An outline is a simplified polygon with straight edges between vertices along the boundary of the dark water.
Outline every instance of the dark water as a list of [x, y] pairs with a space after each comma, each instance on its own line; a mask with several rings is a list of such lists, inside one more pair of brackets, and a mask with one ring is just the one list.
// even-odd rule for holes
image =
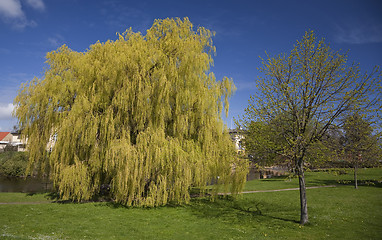
[[0, 192], [18, 192], [31, 193], [44, 192], [48, 191], [52, 188], [52, 184], [47, 182], [47, 181], [42, 179], [31, 177], [24, 178], [16, 177], [6, 177], [0, 176]]
[[[48, 183], [46, 180], [32, 177], [23, 178], [15, 177], [4, 177], [0, 176], [0, 192], [22, 192], [27, 193], [46, 192], [52, 189], [52, 183]], [[251, 168], [247, 176], [247, 181], [251, 180], [260, 179], [271, 178], [276, 176], [280, 176], [286, 173], [286, 170], [280, 169], [265, 169], [264, 171], [260, 171], [257, 169]]]

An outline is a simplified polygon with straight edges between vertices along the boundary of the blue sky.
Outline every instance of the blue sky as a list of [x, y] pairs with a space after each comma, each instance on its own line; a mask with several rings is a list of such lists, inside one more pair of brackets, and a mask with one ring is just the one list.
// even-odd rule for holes
[[64, 44], [77, 51], [85, 51], [92, 44], [99, 40], [103, 42], [109, 39], [116, 39], [116, 32], [123, 32], [130, 27], [135, 31], [145, 32], [157, 18], [178, 17], [188, 17], [195, 26], [202, 26], [216, 32], [214, 43], [217, 49], [213, 71], [219, 80], [226, 76], [233, 78], [238, 90], [231, 99], [229, 117], [224, 119], [230, 128], [232, 118], [243, 114], [250, 95], [256, 91], [255, 82], [259, 73], [257, 69], [261, 64], [259, 56], [265, 57], [265, 50], [272, 56], [284, 52], [289, 52], [296, 40], [301, 38], [306, 30], [314, 30], [320, 39], [324, 37], [334, 50], [349, 51], [349, 62], [359, 62], [362, 70], [371, 70], [374, 65], [382, 66], [382, 1], [372, 0], [349, 0], [343, 1], [331, 0], [309, 1], [311, 0], [293, 1], [276, 0], [262, 1], [251, 0], [245, 1], [237, 0], [233, 1], [215, 0], [172, 1], [86, 0], [0, 0], [0, 131], [9, 131], [17, 122], [11, 115], [13, 100], [17, 94], [20, 84], [36, 77], [41, 77], [44, 71], [46, 53], [55, 49]]

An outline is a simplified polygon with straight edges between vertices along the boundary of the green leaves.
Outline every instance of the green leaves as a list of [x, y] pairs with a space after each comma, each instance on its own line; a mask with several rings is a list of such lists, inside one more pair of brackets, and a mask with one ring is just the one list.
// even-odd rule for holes
[[269, 133], [276, 132], [281, 133], [288, 150], [282, 154], [302, 156], [308, 147], [322, 137], [330, 126], [338, 124], [341, 117], [352, 109], [362, 109], [367, 112], [373, 111], [373, 116], [377, 117], [381, 110], [381, 87], [378, 83], [380, 76], [379, 68], [375, 68], [370, 74], [361, 74], [358, 65], [347, 65], [347, 55], [333, 51], [323, 40], [317, 41], [313, 31], [308, 31], [296, 44], [289, 55], [282, 54], [273, 58], [268, 56], [268, 60], [263, 60], [263, 67], [260, 69], [264, 75], [258, 79], [258, 94], [251, 97], [243, 121], [244, 127], [249, 128], [253, 121], [266, 123], [274, 130]]
[[376, 132], [372, 125], [372, 122], [366, 118], [366, 116], [356, 112], [347, 115], [344, 120], [343, 129], [344, 133], [341, 141], [343, 145], [344, 152], [342, 157], [350, 162], [355, 166], [361, 166], [363, 165], [368, 166], [373, 165], [377, 163], [381, 155], [382, 149], [378, 142], [378, 137], [379, 139], [381, 133]]
[[[18, 117], [20, 126], [29, 139], [29, 148], [31, 159], [29, 167], [31, 171], [38, 166], [47, 166], [39, 170], [51, 176], [62, 198], [74, 200], [86, 200], [94, 197], [99, 193], [101, 184], [111, 185], [111, 197], [117, 201], [127, 205], [152, 206], [163, 205], [170, 201], [180, 203], [189, 201], [189, 188], [196, 186], [201, 188], [219, 176], [219, 183], [228, 185], [233, 182], [237, 183], [234, 190], [245, 181], [245, 175], [240, 175], [238, 166], [237, 174], [232, 174], [232, 165], [242, 165], [236, 158], [234, 148], [221, 118], [223, 108], [228, 112], [228, 99], [233, 94], [235, 87], [232, 80], [225, 78], [219, 82], [210, 70], [215, 49], [212, 43], [213, 33], [201, 27], [194, 31], [191, 22], [187, 18], [156, 20], [144, 37], [141, 33], [134, 33], [131, 29], [122, 34], [118, 34], [118, 40], [92, 44], [86, 52], [80, 53], [71, 50], [65, 46], [47, 54], [47, 62], [50, 66], [42, 80], [34, 80], [28, 85], [22, 87], [15, 101], [17, 108], [14, 114]], [[50, 154], [45, 151], [52, 135], [58, 136]], [[233, 175], [242, 176], [239, 180]]]

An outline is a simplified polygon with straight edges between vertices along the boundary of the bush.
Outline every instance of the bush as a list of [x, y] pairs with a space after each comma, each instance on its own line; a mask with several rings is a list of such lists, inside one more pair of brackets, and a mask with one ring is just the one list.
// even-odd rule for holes
[[25, 152], [18, 152], [8, 151], [6, 152], [0, 153], [0, 175], [7, 176], [24, 176], [28, 162], [28, 154]]

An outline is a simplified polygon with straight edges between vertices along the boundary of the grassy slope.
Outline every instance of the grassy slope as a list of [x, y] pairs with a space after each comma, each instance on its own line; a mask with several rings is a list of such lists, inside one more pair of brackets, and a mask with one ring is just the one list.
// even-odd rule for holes
[[[381, 183], [373, 186], [361, 186], [357, 191], [351, 185], [341, 185], [335, 188], [308, 189], [308, 202], [310, 222], [308, 226], [301, 227], [297, 222], [299, 218], [299, 198], [298, 191], [275, 192], [246, 194], [235, 201], [220, 199], [214, 202], [210, 202], [203, 199], [194, 199], [190, 205], [181, 207], [174, 207], [170, 206], [152, 209], [125, 208], [106, 203], [66, 204], [10, 205], [0, 205], [0, 239], [180, 239], [302, 239], [380, 239], [382, 235], [382, 188]], [[293, 187], [295, 179], [290, 182], [286, 182], [282, 179], [254, 181], [249, 182], [247, 188], [251, 190], [269, 189]], [[351, 180], [352, 174], [336, 176], [326, 173], [308, 173], [307, 177], [310, 184], [322, 185], [323, 183], [330, 184], [339, 180]], [[0, 193], [0, 202], [11, 201], [41, 201], [46, 200], [44, 195], [27, 196], [23, 194]], [[382, 176], [382, 169], [362, 171], [359, 177], [364, 180], [373, 180]]]

